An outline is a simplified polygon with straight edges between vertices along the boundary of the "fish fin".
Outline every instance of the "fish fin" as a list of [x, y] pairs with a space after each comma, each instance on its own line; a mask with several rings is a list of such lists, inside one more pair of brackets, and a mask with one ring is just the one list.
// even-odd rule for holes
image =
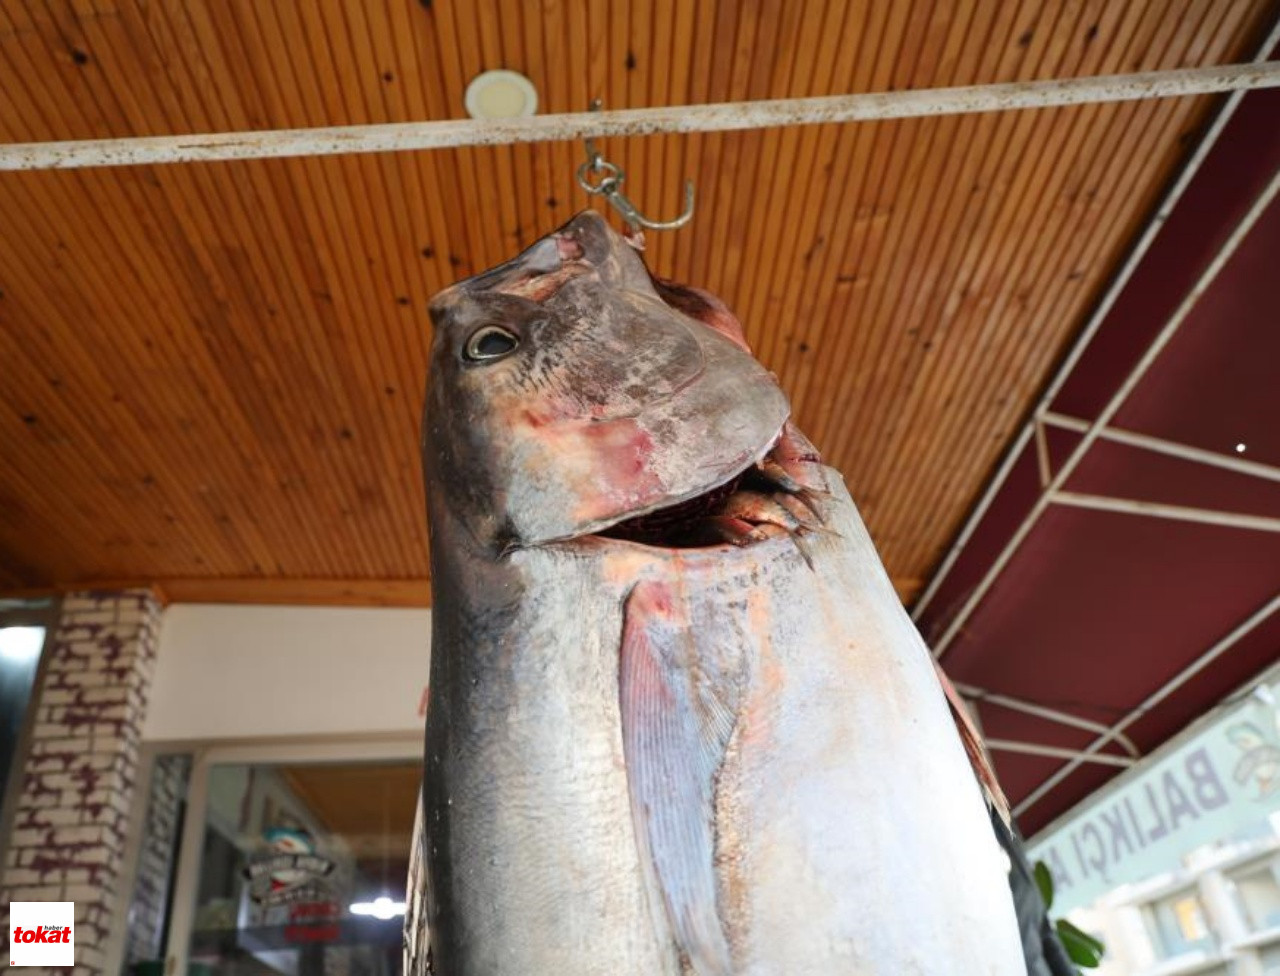
[[732, 971], [728, 944], [718, 911], [715, 863], [715, 781], [733, 732], [741, 691], [738, 670], [713, 649], [699, 646], [698, 635], [678, 591], [665, 583], [642, 582], [633, 589], [626, 602], [620, 661], [620, 699], [624, 748], [633, 816], [642, 858], [652, 867], [676, 944], [699, 976], [728, 976]]
[[935, 671], [946, 697], [954, 721], [974, 773], [991, 805], [1006, 825], [1012, 824], [1012, 816], [1009, 803], [999, 784], [984, 741], [972, 719], [967, 706], [940, 666], [935, 661]]
[[410, 857], [406, 888], [406, 913], [404, 919], [402, 945], [403, 958], [402, 971], [407, 976], [430, 976], [434, 972], [428, 919], [429, 877], [426, 868], [425, 848], [426, 839], [421, 788], [419, 788], [410, 849]]

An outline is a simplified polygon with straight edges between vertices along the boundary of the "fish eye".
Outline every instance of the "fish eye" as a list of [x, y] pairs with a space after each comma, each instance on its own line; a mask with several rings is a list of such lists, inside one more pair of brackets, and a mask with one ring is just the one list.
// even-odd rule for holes
[[518, 336], [506, 328], [491, 325], [479, 328], [471, 335], [466, 344], [464, 354], [467, 360], [475, 362], [489, 361], [501, 358], [515, 350], [519, 344]]

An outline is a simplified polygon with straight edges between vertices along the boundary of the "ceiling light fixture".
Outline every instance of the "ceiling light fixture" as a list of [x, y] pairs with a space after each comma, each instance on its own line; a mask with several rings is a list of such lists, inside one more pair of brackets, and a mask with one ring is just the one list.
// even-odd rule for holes
[[45, 630], [43, 627], [13, 626], [0, 629], [0, 659], [21, 664], [30, 663], [38, 658], [44, 643]]
[[468, 114], [475, 119], [501, 119], [535, 115], [538, 107], [538, 98], [536, 90], [530, 80], [517, 72], [506, 70], [494, 70], [484, 72], [473, 79], [467, 88], [464, 101]]
[[406, 911], [406, 902], [394, 902], [386, 895], [377, 897], [373, 902], [359, 902], [351, 904], [349, 908], [352, 914], [361, 915], [370, 915], [382, 920], [389, 920], [395, 917], [404, 915]]
[[1247, 448], [1246, 444], [1242, 442], [1236, 444], [1235, 449], [1237, 453], [1244, 453]]

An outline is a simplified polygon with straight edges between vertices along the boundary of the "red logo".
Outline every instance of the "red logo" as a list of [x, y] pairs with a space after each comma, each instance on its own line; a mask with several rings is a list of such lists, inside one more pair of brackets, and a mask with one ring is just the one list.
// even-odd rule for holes
[[38, 926], [34, 929], [18, 926], [13, 929], [13, 938], [14, 942], [31, 943], [52, 943], [65, 944], [70, 942], [71, 927], [50, 927]]

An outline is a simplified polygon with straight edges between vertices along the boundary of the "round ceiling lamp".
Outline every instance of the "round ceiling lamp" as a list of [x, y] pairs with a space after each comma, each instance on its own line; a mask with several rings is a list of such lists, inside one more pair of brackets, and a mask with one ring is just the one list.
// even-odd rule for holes
[[537, 111], [538, 99], [536, 90], [528, 78], [516, 72], [507, 70], [492, 70], [480, 74], [471, 81], [465, 93], [465, 107], [470, 116], [477, 119], [500, 119], [534, 115]]

